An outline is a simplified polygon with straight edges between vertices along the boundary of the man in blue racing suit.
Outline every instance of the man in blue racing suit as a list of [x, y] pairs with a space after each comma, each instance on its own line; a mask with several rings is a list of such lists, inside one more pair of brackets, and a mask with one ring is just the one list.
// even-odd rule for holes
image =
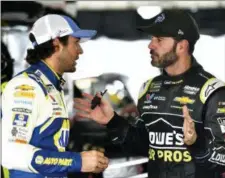
[[8, 169], [11, 178], [66, 178], [68, 172], [89, 172], [98, 173], [103, 171], [108, 165], [108, 160], [103, 153], [96, 151], [89, 151], [78, 153], [65, 151], [68, 142], [70, 123], [68, 117], [67, 109], [64, 98], [63, 89], [63, 83], [65, 82], [62, 77], [64, 72], [74, 72], [76, 68], [76, 62], [83, 51], [80, 45], [81, 41], [92, 38], [96, 34], [96, 30], [81, 30], [71, 18], [55, 14], [51, 14], [42, 17], [35, 22], [30, 32], [29, 37], [33, 45], [33, 49], [29, 49], [26, 59], [30, 66], [29, 68], [15, 76], [6, 85], [2, 95], [2, 165]]

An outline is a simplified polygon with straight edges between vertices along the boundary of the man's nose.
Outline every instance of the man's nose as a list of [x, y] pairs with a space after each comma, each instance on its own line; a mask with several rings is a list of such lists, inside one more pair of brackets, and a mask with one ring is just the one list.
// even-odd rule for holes
[[155, 49], [155, 45], [154, 45], [152, 40], [151, 40], [148, 46], [149, 49], [151, 50]]
[[80, 45], [79, 43], [79, 49], [78, 47], [79, 54], [83, 54], [83, 50], [81, 46]]

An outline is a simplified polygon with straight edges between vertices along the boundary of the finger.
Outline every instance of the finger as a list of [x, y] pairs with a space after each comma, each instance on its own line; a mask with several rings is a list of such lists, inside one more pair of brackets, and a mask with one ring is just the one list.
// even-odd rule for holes
[[91, 111], [90, 107], [86, 107], [86, 106], [78, 104], [74, 104], [74, 108], [80, 111], [90, 113]]
[[98, 168], [105, 169], [108, 167], [108, 160], [107, 159], [103, 159], [101, 163], [100, 160], [97, 165]]
[[193, 123], [193, 119], [191, 117], [189, 113], [188, 107], [185, 105], [182, 107], [183, 111], [183, 115], [184, 119], [186, 119], [190, 125], [191, 122], [192, 123]]
[[190, 140], [186, 137], [184, 138], [184, 142], [186, 145], [189, 141], [187, 140]]
[[194, 132], [195, 128], [195, 124], [192, 120], [192, 122], [188, 122], [189, 128], [188, 126], [189, 130], [193, 130]]
[[101, 157], [101, 159], [100, 157], [98, 161], [102, 164], [108, 164], [108, 158], [105, 157]]
[[91, 106], [90, 102], [84, 99], [79, 98], [75, 98], [74, 100], [74, 104], [79, 104], [83, 105], [87, 107], [90, 107]]
[[97, 151], [97, 155], [98, 157], [102, 157], [103, 158], [104, 157], [104, 153]]
[[91, 101], [91, 100], [95, 97], [90, 94], [86, 93], [82, 93], [82, 95]]
[[76, 114], [77, 117], [80, 118], [86, 118], [91, 119], [91, 118], [90, 114], [86, 113], [84, 113], [77, 111]]
[[183, 128], [184, 136], [186, 134], [188, 126], [187, 119], [184, 118]]
[[186, 118], [190, 117], [188, 109], [186, 105], [185, 104], [182, 108], [183, 112], [183, 117]]
[[98, 167], [92, 172], [95, 173], [100, 173], [104, 171], [106, 169], [102, 168], [98, 168]]
[[194, 124], [188, 124], [184, 125], [184, 137], [190, 137], [195, 133], [195, 129], [193, 125]]
[[100, 98], [102, 98], [102, 95], [98, 92], [95, 94]]
[[97, 168], [103, 169], [107, 166], [106, 165], [99, 162], [97, 165]]

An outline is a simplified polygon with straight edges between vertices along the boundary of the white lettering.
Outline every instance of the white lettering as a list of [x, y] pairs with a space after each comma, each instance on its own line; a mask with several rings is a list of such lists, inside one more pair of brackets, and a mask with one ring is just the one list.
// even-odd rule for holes
[[176, 144], [174, 145], [182, 146], [184, 144], [183, 139], [183, 135], [179, 133], [176, 133], [176, 131], [172, 132], [174, 133], [167, 132], [169, 133], [165, 132], [149, 132], [149, 140], [151, 144], [162, 145], [171, 145]]

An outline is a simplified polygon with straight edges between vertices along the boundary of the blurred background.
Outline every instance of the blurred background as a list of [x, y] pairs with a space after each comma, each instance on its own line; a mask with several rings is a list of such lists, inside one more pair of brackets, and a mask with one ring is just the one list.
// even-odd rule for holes
[[[148, 45], [151, 37], [136, 30], [136, 26], [148, 24], [150, 18], [161, 12], [164, 9], [172, 9], [181, 8], [191, 13], [198, 23], [201, 35], [200, 39], [196, 45], [194, 55], [202, 66], [221, 80], [225, 81], [225, 1], [1, 1], [1, 51], [2, 55], [1, 60], [1, 70], [2, 82], [4, 77], [14, 75], [28, 66], [24, 59], [26, 55], [26, 50], [31, 47], [28, 37], [28, 33], [32, 24], [40, 17], [46, 14], [55, 13], [67, 15], [73, 18], [81, 28], [95, 29], [99, 32], [93, 40], [81, 44], [85, 54], [80, 56], [78, 63], [76, 72], [63, 75], [66, 80], [65, 91], [67, 105], [69, 109], [69, 116], [75, 120], [72, 128], [68, 150], [78, 151], [94, 149], [105, 151], [110, 158], [110, 167], [102, 174], [95, 175], [91, 174], [71, 174], [70, 177], [103, 177], [107, 178], [120, 177], [130, 177], [135, 178], [142, 177], [146, 177], [146, 164], [147, 158], [140, 157], [140, 155], [127, 155], [122, 149], [111, 144], [107, 136], [108, 134], [105, 128], [87, 119], [77, 120], [74, 116], [76, 111], [73, 108], [73, 97], [80, 97], [83, 91], [94, 94], [107, 88], [108, 92], [104, 97], [111, 101], [116, 111], [121, 114], [126, 116], [130, 115], [135, 116], [137, 115], [136, 107], [138, 94], [141, 84], [150, 78], [160, 74], [159, 69], [151, 67]], [[11, 68], [6, 68], [3, 59], [7, 61]]]

